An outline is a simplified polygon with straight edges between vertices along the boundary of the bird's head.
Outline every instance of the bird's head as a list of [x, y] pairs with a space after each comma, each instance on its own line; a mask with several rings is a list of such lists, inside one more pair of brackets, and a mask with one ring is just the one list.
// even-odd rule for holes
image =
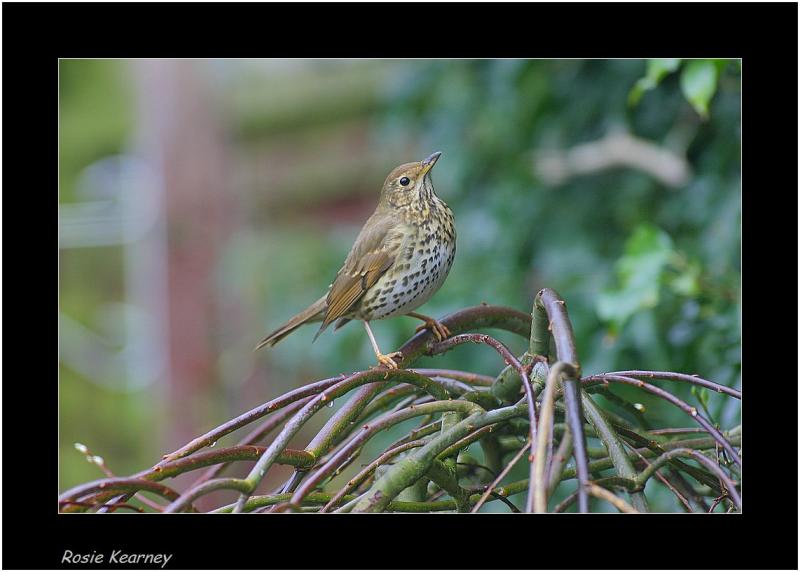
[[381, 203], [397, 207], [407, 206], [417, 201], [430, 198], [433, 194], [433, 185], [431, 177], [431, 171], [441, 155], [441, 152], [435, 152], [422, 161], [403, 164], [392, 170], [385, 181], [381, 192]]

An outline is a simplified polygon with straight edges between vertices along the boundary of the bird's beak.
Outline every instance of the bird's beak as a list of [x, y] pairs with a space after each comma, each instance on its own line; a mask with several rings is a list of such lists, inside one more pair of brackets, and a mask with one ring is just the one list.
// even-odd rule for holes
[[442, 153], [440, 152], [435, 152], [429, 156], [429, 157], [422, 161], [422, 166], [421, 175], [425, 175], [431, 170], [438, 160]]

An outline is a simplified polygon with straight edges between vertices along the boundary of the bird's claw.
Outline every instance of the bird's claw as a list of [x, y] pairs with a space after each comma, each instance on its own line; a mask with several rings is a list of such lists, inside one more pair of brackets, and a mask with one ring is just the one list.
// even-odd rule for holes
[[380, 364], [389, 369], [398, 369], [398, 365], [395, 359], [402, 360], [403, 356], [401, 352], [393, 352], [389, 354], [377, 354], [376, 356]]
[[431, 318], [432, 319], [426, 320], [424, 324], [417, 327], [416, 332], [427, 330], [431, 331], [437, 339], [440, 342], [450, 337], [451, 333], [449, 329], [443, 323]]

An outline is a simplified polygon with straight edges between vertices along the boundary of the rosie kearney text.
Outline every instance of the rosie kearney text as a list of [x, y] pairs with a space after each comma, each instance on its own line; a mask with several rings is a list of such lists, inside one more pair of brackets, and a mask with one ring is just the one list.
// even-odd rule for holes
[[94, 551], [91, 553], [76, 553], [70, 550], [65, 550], [60, 563], [65, 564], [133, 564], [154, 564], [164, 568], [173, 556], [173, 554], [161, 554], [147, 553], [139, 554], [127, 553], [122, 550], [115, 550], [107, 554]]

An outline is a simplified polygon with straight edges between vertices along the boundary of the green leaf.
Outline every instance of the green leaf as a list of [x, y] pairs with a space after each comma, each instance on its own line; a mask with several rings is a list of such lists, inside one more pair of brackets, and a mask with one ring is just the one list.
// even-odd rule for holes
[[645, 91], [655, 88], [666, 75], [677, 70], [680, 64], [681, 59], [652, 59], [648, 60], [647, 65], [646, 75], [638, 81], [631, 90], [628, 97], [628, 102], [630, 106], [636, 105]]
[[657, 227], [647, 224], [640, 224], [626, 243], [623, 256], [617, 261], [616, 268], [619, 286], [602, 292], [598, 298], [596, 308], [601, 319], [609, 322], [613, 330], [618, 330], [638, 311], [656, 306], [659, 301], [659, 293], [665, 268], [674, 254], [672, 241], [668, 235]]
[[671, 278], [669, 282], [669, 286], [676, 294], [689, 297], [694, 297], [700, 294], [700, 281], [701, 269], [699, 264], [695, 262], [690, 263], [674, 264], [678, 273]]
[[707, 118], [709, 104], [716, 91], [719, 72], [719, 66], [712, 60], [693, 60], [684, 66], [680, 81], [684, 95], [701, 117]]

